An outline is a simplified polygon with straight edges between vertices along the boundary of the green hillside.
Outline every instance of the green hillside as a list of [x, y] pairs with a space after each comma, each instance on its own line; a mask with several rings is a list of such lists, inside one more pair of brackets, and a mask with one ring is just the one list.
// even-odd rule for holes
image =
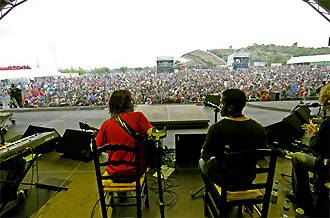
[[251, 62], [261, 61], [266, 62], [268, 66], [272, 63], [281, 63], [285, 64], [292, 56], [304, 56], [311, 55], [330, 54], [330, 48], [326, 47], [318, 48], [313, 48], [297, 47], [296, 43], [291, 46], [277, 46], [273, 44], [269, 45], [263, 45], [254, 44], [250, 46], [244, 48], [236, 49], [213, 49], [208, 51], [215, 54], [226, 61], [227, 61], [227, 57], [231, 54], [235, 52], [246, 52], [250, 54], [250, 58]]

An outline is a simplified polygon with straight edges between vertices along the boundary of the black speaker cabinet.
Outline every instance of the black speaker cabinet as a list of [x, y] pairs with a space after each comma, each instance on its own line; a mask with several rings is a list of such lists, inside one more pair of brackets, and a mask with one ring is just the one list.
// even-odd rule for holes
[[67, 129], [64, 134], [61, 141], [60, 145], [57, 150], [57, 152], [63, 153], [65, 157], [71, 158], [77, 160], [88, 161], [92, 160], [92, 154], [90, 145], [92, 137], [92, 133], [91, 132], [76, 130], [71, 129]]
[[219, 95], [206, 95], [204, 102], [205, 105], [210, 106], [212, 106], [208, 103], [211, 103], [215, 105], [219, 105], [218, 106], [220, 105], [221, 96]]
[[27, 129], [25, 131], [22, 137], [22, 138], [33, 135], [37, 133], [49, 132], [54, 131], [58, 134], [58, 137], [53, 139], [53, 140], [48, 141], [40, 146], [36, 147], [35, 150], [39, 153], [47, 153], [52, 151], [58, 147], [60, 143], [61, 139], [61, 137], [59, 133], [53, 128], [43, 127], [39, 126], [29, 125]]
[[306, 107], [299, 107], [291, 113], [281, 121], [265, 127], [267, 132], [267, 138], [269, 143], [276, 141], [280, 143], [281, 144], [288, 144], [292, 142], [296, 139], [300, 139], [303, 135], [304, 134], [304, 130], [302, 129], [301, 125], [305, 123], [308, 123], [311, 118], [312, 118], [310, 114], [310, 109]]
[[267, 134], [267, 140], [270, 144], [275, 141], [279, 143], [282, 147], [282, 145], [286, 145], [292, 142], [295, 138], [296, 133], [287, 121], [281, 121], [267, 126], [265, 127]]
[[176, 134], [175, 137], [175, 144], [176, 164], [176, 168], [198, 168], [198, 164], [200, 156], [200, 153], [201, 149], [206, 137], [206, 134]]
[[290, 127], [295, 133], [297, 138], [303, 137], [304, 131], [301, 126], [302, 125], [306, 123], [309, 123], [309, 120], [312, 118], [310, 114], [311, 110], [307, 107], [300, 107], [296, 109], [292, 112], [292, 113], [282, 120], [285, 122], [288, 122], [290, 126]]
[[309, 123], [309, 120], [313, 118], [312, 117], [310, 114], [311, 112], [310, 108], [306, 107], [300, 107], [293, 112], [300, 118], [301, 122], [305, 123]]

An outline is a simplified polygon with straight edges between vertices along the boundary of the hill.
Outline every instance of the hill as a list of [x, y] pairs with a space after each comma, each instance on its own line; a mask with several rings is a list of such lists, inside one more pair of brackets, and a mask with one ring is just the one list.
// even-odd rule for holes
[[314, 48], [298, 47], [296, 43], [291, 46], [277, 46], [273, 44], [269, 45], [263, 45], [254, 44], [250, 46], [244, 48], [234, 49], [228, 48], [230, 49], [212, 49], [208, 51], [213, 53], [226, 61], [229, 55], [235, 52], [246, 52], [250, 54], [250, 59], [252, 63], [257, 61], [262, 62], [266, 62], [268, 66], [272, 63], [281, 63], [286, 64], [287, 60], [294, 56], [320, 55], [323, 54], [330, 54], [330, 48], [325, 47], [319, 48]]

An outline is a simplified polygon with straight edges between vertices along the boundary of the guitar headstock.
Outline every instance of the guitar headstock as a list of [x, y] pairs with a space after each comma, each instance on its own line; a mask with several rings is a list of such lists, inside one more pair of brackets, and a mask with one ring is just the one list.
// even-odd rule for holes
[[98, 131], [98, 129], [94, 127], [92, 127], [86, 122], [79, 122], [79, 125], [80, 129], [88, 131], [93, 131], [97, 133]]

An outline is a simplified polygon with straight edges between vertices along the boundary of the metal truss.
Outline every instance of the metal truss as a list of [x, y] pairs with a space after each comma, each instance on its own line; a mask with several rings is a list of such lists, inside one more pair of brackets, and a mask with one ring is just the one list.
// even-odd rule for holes
[[[315, 10], [322, 16], [330, 23], [330, 12], [329, 3], [325, 0], [326, 1], [316, 0], [302, 0], [305, 2], [309, 5]], [[325, 3], [322, 3], [323, 2]]]
[[28, 0], [0, 0], [0, 20], [5, 16], [14, 8], [19, 5], [23, 3]]

